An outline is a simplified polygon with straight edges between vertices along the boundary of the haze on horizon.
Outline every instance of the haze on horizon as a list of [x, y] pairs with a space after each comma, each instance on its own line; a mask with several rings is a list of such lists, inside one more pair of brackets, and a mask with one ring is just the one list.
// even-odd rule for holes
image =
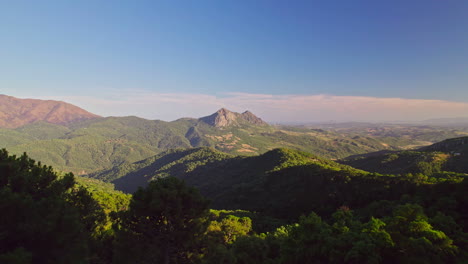
[[222, 107], [238, 112], [249, 110], [269, 122], [417, 121], [436, 118], [468, 116], [468, 15], [468, 1], [453, 2], [429, 0], [379, 2], [369, 0], [335, 3], [328, 1], [157, 1], [121, 2], [89, 1], [67, 2], [51, 1], [19, 1], [0, 3], [0, 58], [0, 93], [17, 97], [61, 100], [75, 104], [98, 115], [111, 116], [134, 115], [150, 119], [172, 120], [182, 117], [198, 117], [210, 114]]

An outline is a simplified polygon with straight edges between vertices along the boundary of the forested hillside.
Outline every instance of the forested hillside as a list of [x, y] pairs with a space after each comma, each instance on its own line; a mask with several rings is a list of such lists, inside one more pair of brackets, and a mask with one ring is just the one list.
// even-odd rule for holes
[[[145, 263], [321, 263], [465, 263], [468, 259], [468, 216], [466, 212], [468, 183], [464, 175], [448, 178], [397, 176], [372, 174], [305, 153], [283, 149], [277, 149], [256, 157], [234, 157], [206, 148], [197, 149], [173, 151], [151, 161], [147, 165], [161, 174], [147, 185], [134, 193], [129, 204], [130, 196], [114, 191], [112, 186], [92, 179], [75, 178], [70, 174], [58, 176], [51, 168], [37, 164], [26, 156], [12, 157], [4, 150], [0, 152], [0, 206], [4, 213], [0, 215], [0, 263]], [[168, 176], [184, 172], [184, 178], [189, 185], [208, 176], [200, 187], [202, 191], [218, 192], [224, 208], [241, 208], [245, 210], [208, 210], [213, 206], [221, 206], [216, 199], [211, 204], [194, 189], [175, 177]], [[229, 172], [240, 166], [237, 177]], [[115, 169], [111, 179], [121, 176]], [[245, 183], [238, 183], [236, 178], [241, 178]], [[258, 211], [253, 213], [245, 209]]]
[[150, 180], [171, 176], [176, 177], [199, 189], [202, 194], [211, 199], [213, 208], [220, 209], [242, 209], [262, 212], [280, 218], [297, 217], [302, 214], [311, 211], [328, 214], [340, 206], [361, 207], [370, 200], [380, 199], [391, 200], [399, 199], [403, 194], [414, 194], [432, 190], [440, 182], [461, 182], [465, 176], [463, 174], [451, 173], [433, 175], [381, 175], [360, 170], [303, 152], [285, 149], [276, 149], [259, 156], [250, 157], [230, 156], [213, 149], [201, 148], [200, 149], [174, 150], [136, 163], [119, 166], [90, 176], [95, 178], [113, 182], [117, 189], [133, 193], [137, 188], [146, 186]]
[[66, 125], [59, 125], [46, 122], [36, 122], [14, 129], [0, 129], [0, 147], [6, 147], [13, 153], [19, 155], [26, 152], [32, 157], [51, 165], [60, 170], [73, 172], [79, 175], [83, 175], [126, 163], [136, 162], [170, 149], [208, 146], [230, 154], [250, 156], [264, 153], [274, 148], [285, 147], [309, 152], [328, 158], [342, 158], [352, 155], [384, 150], [396, 150], [408, 145], [420, 144], [417, 141], [395, 137], [377, 138], [339, 133], [316, 129], [300, 129], [270, 126], [250, 112], [239, 114], [222, 109], [212, 115], [198, 119], [185, 118], [170, 122], [148, 120], [136, 117], [110, 117], [70, 123]]
[[[170, 122], [148, 120], [136, 117], [112, 117], [62, 122], [39, 119], [18, 127], [0, 129], [0, 143], [16, 154], [26, 153], [54, 167], [46, 167], [25, 156], [12, 156], [5, 150], [0, 151], [0, 253], [0, 263], [217, 263], [463, 263], [468, 260], [467, 171], [467, 137], [451, 139], [415, 150], [395, 151], [427, 144], [431, 140], [464, 134], [463, 130], [454, 130], [429, 127], [357, 128], [318, 128], [269, 125], [249, 111], [241, 114], [222, 109], [212, 115], [197, 119], [185, 118]], [[340, 164], [330, 159], [345, 158]], [[63, 172], [72, 171], [86, 178]]]
[[468, 173], [468, 137], [462, 137], [445, 140], [413, 151], [393, 151], [372, 153], [348, 157], [340, 162], [350, 165], [354, 167], [373, 172], [398, 174], [409, 173], [415, 174], [420, 173], [427, 175], [435, 175], [447, 172]]

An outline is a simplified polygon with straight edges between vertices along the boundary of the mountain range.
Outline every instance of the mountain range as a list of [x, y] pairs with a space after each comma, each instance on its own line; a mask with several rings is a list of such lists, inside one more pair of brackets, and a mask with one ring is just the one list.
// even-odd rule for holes
[[[300, 213], [312, 210], [334, 210], [342, 201], [343, 196], [337, 199], [336, 203], [329, 199], [328, 204], [320, 206], [316, 199], [319, 196], [329, 197], [337, 192], [336, 185], [330, 185], [334, 180], [336, 184], [348, 177], [358, 178], [367, 177], [369, 173], [304, 152], [287, 149], [275, 149], [258, 156], [233, 156], [216, 150], [212, 148], [203, 147], [199, 148], [169, 150], [153, 157], [130, 164], [125, 164], [103, 171], [89, 175], [89, 177], [113, 183], [117, 189], [131, 194], [140, 187], [146, 187], [149, 181], [170, 176], [182, 179], [188, 184], [197, 188], [203, 195], [211, 200], [212, 207], [216, 209], [242, 209], [262, 212], [282, 218], [297, 217]], [[294, 203], [294, 209], [289, 207]], [[281, 213], [288, 212], [289, 216]]]
[[[8, 124], [0, 129], [0, 147], [8, 148], [11, 153], [18, 154], [26, 152], [33, 158], [62, 171], [70, 171], [82, 175], [113, 167], [125, 163], [136, 162], [173, 148], [211, 147], [226, 153], [238, 155], [259, 155], [275, 148], [285, 147], [309, 152], [328, 158], [337, 159], [352, 155], [384, 150], [397, 150], [407, 145], [419, 144], [415, 141], [407, 138], [357, 136], [319, 129], [300, 128], [269, 125], [251, 112], [236, 113], [223, 108], [209, 116], [198, 118], [183, 118], [170, 122], [132, 117], [101, 117], [87, 112], [77, 107], [62, 102], [24, 99], [3, 96], [4, 102], [15, 102], [14, 112], [3, 104], [0, 124]], [[14, 124], [8, 120], [23, 120]], [[33, 109], [48, 109], [48, 111], [37, 111]]]
[[460, 137], [445, 140], [434, 144], [410, 151], [383, 151], [352, 156], [342, 160], [340, 162], [360, 169], [373, 172], [393, 174], [416, 173], [427, 175], [436, 175], [446, 171], [460, 173], [468, 174], [468, 137]]
[[40, 121], [44, 121], [53, 124], [57, 124], [64, 125], [80, 121], [100, 118], [99, 116], [86, 111], [74, 105], [59, 101], [31, 99], [20, 99], [13, 97], [0, 94], [0, 127], [5, 128], [15, 128]]
[[[169, 150], [144, 160], [129, 164], [124, 164], [87, 176], [114, 184], [116, 189], [129, 193], [135, 192], [138, 188], [147, 186], [150, 181], [170, 176], [178, 178], [195, 187], [206, 197], [212, 200], [212, 209], [241, 209], [259, 212], [283, 219], [294, 218], [305, 212], [312, 211], [328, 214], [343, 205], [355, 208], [368, 203], [373, 199], [398, 199], [402, 194], [415, 192], [421, 189], [432, 188], [430, 183], [447, 180], [460, 181], [466, 178], [467, 169], [461, 174], [439, 171], [439, 174], [428, 174], [423, 177], [414, 177], [408, 174], [400, 176], [374, 173], [354, 168], [348, 165], [338, 163], [309, 153], [288, 149], [275, 149], [260, 155], [250, 157], [229, 155], [211, 148], [198, 148]], [[407, 159], [399, 163], [406, 163]], [[466, 161], [466, 155], [462, 158]]]
[[0, 147], [7, 148], [12, 154], [21, 154], [26, 151], [29, 156], [62, 171], [72, 171], [79, 176], [146, 159], [168, 150], [178, 148], [210, 147], [228, 154], [248, 156], [257, 156], [276, 148], [289, 148], [309, 152], [328, 159], [342, 159], [352, 155], [364, 154], [379, 151], [395, 151], [430, 144], [437, 141], [466, 134], [466, 131], [426, 126], [379, 125], [371, 124], [358, 126], [354, 124], [337, 127], [298, 127], [278, 125], [269, 125], [250, 111], [238, 113], [222, 108], [211, 115], [199, 118], [183, 118], [169, 122], [157, 120], [149, 120], [132, 116], [124, 117], [100, 117], [73, 105], [58, 101], [27, 99], [19, 99], [8, 96], [0, 96]]
[[[436, 252], [418, 262], [427, 263], [444, 252], [452, 258], [440, 258], [437, 263], [466, 263], [466, 242], [468, 167], [468, 136], [453, 138], [432, 144], [430, 140], [463, 135], [467, 130], [426, 126], [351, 125], [328, 128], [279, 126], [269, 125], [249, 111], [236, 113], [223, 108], [209, 116], [198, 118], [184, 118], [169, 122], [131, 117], [100, 117], [90, 114], [84, 119], [82, 109], [66, 106], [48, 107], [49, 101], [37, 101], [33, 107], [28, 103], [23, 107], [16, 105], [16, 109], [48, 109], [30, 119], [16, 115], [25, 125], [0, 128], [0, 144], [16, 154], [26, 152], [41, 163], [37, 165], [26, 156], [10, 157], [6, 150], [1, 150], [2, 205], [7, 238], [3, 248], [15, 243], [20, 233], [25, 245], [44, 234], [56, 234], [59, 243], [51, 249], [62, 253], [61, 245], [71, 236], [62, 236], [71, 225], [62, 225], [72, 214], [60, 208], [59, 204], [74, 206], [77, 213], [72, 221], [88, 226], [77, 231], [90, 230], [90, 248], [94, 248], [93, 263], [112, 263], [118, 252], [125, 252], [130, 245], [143, 250], [130, 253], [129, 263], [134, 263], [134, 256], [144, 255], [151, 240], [140, 240], [147, 234], [162, 234], [158, 230], [166, 230], [168, 221], [194, 223], [199, 220], [187, 215], [198, 206], [204, 210], [199, 219], [206, 229], [196, 243], [196, 252], [210, 263], [222, 263], [236, 255], [247, 256], [225, 263], [309, 263], [313, 260], [325, 263], [380, 263], [380, 259], [388, 260], [381, 263], [413, 263], [428, 252]], [[22, 247], [11, 254], [0, 254], [2, 260], [29, 258]], [[129, 232], [119, 229], [126, 222], [144, 232], [129, 241]], [[195, 233], [184, 231], [183, 224], [170, 230], [174, 234], [195, 237]], [[33, 248], [41, 254], [49, 243], [35, 243]], [[71, 171], [81, 174], [73, 185], [73, 176], [61, 171]], [[291, 248], [298, 249], [290, 253], [291, 262], [283, 257]], [[308, 253], [301, 260], [296, 258], [299, 251]], [[374, 258], [366, 261], [370, 252], [376, 252]], [[51, 182], [56, 176], [54, 170], [59, 170], [58, 181]], [[366, 258], [352, 258], [357, 252]], [[27, 113], [27, 110], [18, 110], [10, 113]], [[211, 200], [209, 212], [205, 198]], [[56, 209], [50, 218], [50, 208]], [[154, 262], [154, 256], [149, 256], [149, 262]], [[323, 251], [324, 244], [331, 251]], [[337, 252], [346, 252], [337, 258]]]

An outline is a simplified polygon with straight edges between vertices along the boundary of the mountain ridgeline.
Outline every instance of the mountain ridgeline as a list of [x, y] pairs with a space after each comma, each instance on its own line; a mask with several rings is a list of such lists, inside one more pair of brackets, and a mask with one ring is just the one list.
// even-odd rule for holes
[[[49, 118], [41, 118], [23, 126], [0, 129], [0, 142], [15, 153], [28, 152], [43, 163], [37, 163], [26, 155], [12, 156], [4, 149], [0, 151], [0, 263], [169, 263], [268, 263], [272, 264], [309, 263], [468, 263], [468, 202], [467, 151], [468, 137], [450, 139], [415, 150], [394, 151], [407, 146], [418, 145], [409, 137], [389, 136], [386, 126], [381, 132], [386, 136], [372, 137], [366, 135], [377, 131], [365, 129], [356, 134], [319, 129], [277, 126], [270, 126], [248, 111], [241, 114], [221, 109], [215, 114], [197, 119], [185, 118], [170, 122], [147, 120], [135, 117], [90, 118], [86, 120], [61, 123]], [[87, 177], [74, 177], [70, 170], [78, 172]], [[458, 131], [444, 131], [443, 135], [456, 135]], [[358, 154], [336, 162], [330, 159], [347, 157], [352, 154]], [[442, 134], [437, 133], [429, 136], [434, 139]]]
[[[28, 112], [22, 118], [30, 117], [27, 122], [13, 123], [14, 118], [0, 118], [5, 125], [0, 131], [0, 147], [6, 147], [11, 153], [19, 155], [26, 151], [30, 157], [51, 165], [60, 171], [71, 171], [79, 175], [84, 175], [125, 163], [131, 163], [148, 158], [170, 149], [176, 148], [211, 147], [223, 152], [235, 155], [255, 156], [276, 148], [290, 148], [313, 153], [326, 158], [337, 159], [352, 155], [384, 150], [397, 150], [407, 145], [419, 144], [407, 138], [358, 136], [317, 129], [300, 129], [292, 127], [276, 126], [269, 125], [249, 111], [242, 113], [235, 113], [223, 108], [212, 115], [200, 118], [184, 118], [169, 122], [132, 117], [108, 117], [102, 118], [91, 114], [83, 116], [81, 110], [74, 111], [72, 116], [67, 109], [80, 109], [58, 102], [33, 100], [34, 107], [49, 111], [39, 111], [44, 116], [23, 110], [29, 108], [22, 106], [22, 112]], [[7, 110], [2, 110], [1, 115], [6, 116]], [[11, 101], [23, 100], [5, 97]], [[48, 109], [54, 105], [58, 105], [54, 110]]]
[[[176, 150], [132, 166], [133, 176], [116, 169], [108, 179], [156, 178], [130, 196], [114, 190], [111, 186], [92, 179], [74, 178], [72, 174], [57, 175], [52, 168], [36, 163], [25, 155], [20, 157], [10, 156], [6, 150], [0, 150], [0, 206], [3, 210], [0, 216], [0, 263], [6, 263], [71, 263], [227, 263], [231, 264], [252, 263], [284, 264], [289, 263], [361, 263], [466, 263], [468, 248], [466, 243], [468, 215], [464, 209], [468, 204], [466, 193], [468, 182], [464, 177], [429, 182], [420, 178], [371, 174], [306, 153], [284, 149], [276, 149], [255, 157], [233, 157], [209, 148]], [[183, 170], [187, 180], [199, 185], [205, 194], [224, 203], [213, 200], [212, 206], [248, 208], [257, 212], [242, 210], [209, 210], [209, 203], [197, 190], [171, 175], [182, 177]]]
[[[383, 174], [361, 170], [304, 152], [288, 149], [275, 149], [258, 156], [233, 156], [210, 148], [199, 148], [170, 150], [153, 157], [134, 163], [117, 166], [112, 169], [89, 175], [94, 178], [114, 183], [117, 189], [127, 192], [140, 192], [152, 183], [171, 178], [177, 178], [200, 190], [201, 194], [210, 199], [212, 209], [229, 209], [225, 212], [241, 217], [246, 215], [245, 211], [235, 211], [239, 209], [257, 213], [249, 216], [254, 220], [256, 230], [268, 230], [283, 223], [293, 222], [300, 218], [299, 223], [288, 227], [280, 227], [274, 232], [242, 239], [222, 250], [231, 250], [234, 255], [249, 252], [246, 258], [228, 263], [243, 263], [254, 258], [257, 263], [314, 263], [318, 256], [326, 263], [403, 263], [421, 258], [421, 253], [433, 254], [420, 263], [445, 263], [457, 259], [462, 262], [468, 258], [466, 242], [468, 215], [464, 209], [468, 204], [466, 193], [468, 186], [468, 174], [449, 171], [390, 174]], [[465, 148], [465, 137], [440, 143], [425, 148], [433, 150], [442, 148], [449, 153], [455, 153], [466, 161], [466, 156], [457, 152]], [[365, 243], [377, 243], [362, 255], [352, 255]], [[288, 254], [282, 243], [292, 243], [291, 253], [292, 259], [285, 261], [284, 256]], [[336, 247], [342, 247], [343, 255], [334, 259], [331, 255], [336, 254]], [[240, 220], [239, 228], [250, 226], [248, 219]], [[333, 250], [327, 253], [322, 252], [331, 242]], [[439, 160], [438, 156], [431, 156], [428, 151], [424, 156]], [[220, 261], [220, 255], [213, 256], [214, 263]], [[361, 237], [370, 232], [374, 238]], [[382, 249], [375, 245], [388, 242]], [[371, 262], [369, 252], [377, 258]], [[304, 250], [312, 250], [311, 254], [303, 254]], [[356, 262], [349, 259], [365, 257]], [[412, 238], [401, 240], [405, 235]], [[280, 247], [280, 252], [274, 251]]]
[[399, 174], [410, 173], [420, 173], [426, 175], [436, 175], [445, 172], [468, 173], [468, 137], [461, 137], [457, 138], [449, 139], [415, 150], [407, 151], [386, 151], [353, 156], [346, 158], [339, 162], [368, 171], [383, 173]]
[[[125, 164], [112, 169], [89, 175], [90, 177], [114, 183], [117, 189], [127, 192], [134, 192], [140, 187], [145, 187], [150, 181], [170, 176], [181, 179], [200, 190], [202, 194], [212, 200], [212, 207], [218, 209], [245, 209], [265, 213], [279, 218], [297, 217], [305, 212], [312, 211], [328, 214], [340, 206], [361, 207], [371, 199], [398, 199], [403, 193], [415, 193], [422, 189], [431, 187], [421, 187], [420, 185], [424, 180], [405, 176], [383, 175], [367, 172], [344, 165], [303, 152], [286, 149], [276, 149], [265, 153], [259, 156], [245, 157], [228, 155], [210, 148], [191, 149], [171, 150], [145, 160], [130, 164]], [[462, 180], [464, 176], [458, 175], [454, 179]], [[388, 185], [396, 187], [389, 190]]]
[[269, 125], [249, 111], [245, 111], [245, 112], [241, 114], [230, 111], [224, 108], [222, 108], [215, 113], [209, 116], [201, 118], [200, 120], [206, 123], [215, 127], [239, 126], [239, 125], [247, 123], [249, 124], [262, 126]]
[[44, 121], [53, 124], [58, 124], [65, 125], [81, 121], [100, 118], [99, 116], [88, 112], [76, 106], [64, 102], [49, 100], [27, 99], [20, 99], [13, 97], [0, 94], [0, 128], [15, 128], [40, 121]]

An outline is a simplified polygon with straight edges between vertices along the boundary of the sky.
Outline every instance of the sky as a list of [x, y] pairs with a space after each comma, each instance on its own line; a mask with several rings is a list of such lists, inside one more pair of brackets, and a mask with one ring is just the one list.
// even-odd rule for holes
[[285, 1], [266, 0], [118, 1], [80, 0], [0, 1], [0, 93], [17, 97], [62, 100], [75, 104], [91, 112], [106, 116], [135, 115], [150, 119], [172, 120], [182, 117], [197, 117], [210, 114], [223, 107], [236, 111], [249, 110], [270, 122], [372, 121], [419, 120], [435, 118], [468, 116], [468, 1], [412, 0], [377, 1], [373, 0]]

